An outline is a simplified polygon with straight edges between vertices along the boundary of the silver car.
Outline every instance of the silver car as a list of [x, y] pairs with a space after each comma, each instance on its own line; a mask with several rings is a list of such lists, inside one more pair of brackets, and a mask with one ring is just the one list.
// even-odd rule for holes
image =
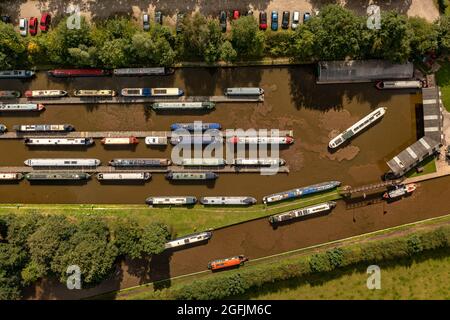
[[150, 16], [147, 14], [143, 14], [143, 30], [145, 31], [149, 31], [150, 29]]
[[292, 24], [291, 26], [292, 30], [295, 30], [298, 26], [300, 22], [300, 12], [298, 11], [294, 11], [293, 13], [292, 20]]
[[27, 36], [28, 30], [28, 20], [24, 18], [21, 18], [19, 22], [19, 27], [20, 35], [23, 36]]

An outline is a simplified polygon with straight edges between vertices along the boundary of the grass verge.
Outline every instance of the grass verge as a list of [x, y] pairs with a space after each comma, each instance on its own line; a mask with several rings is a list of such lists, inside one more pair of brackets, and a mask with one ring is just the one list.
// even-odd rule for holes
[[405, 176], [408, 178], [416, 177], [419, 176], [436, 172], [436, 165], [435, 158], [436, 157], [432, 156], [425, 159], [416, 166], [418, 167], [422, 167], [423, 171], [419, 173], [420, 172], [417, 172], [415, 168], [406, 173]]
[[440, 62], [441, 66], [437, 72], [436, 73], [436, 80], [438, 85], [439, 85], [442, 95], [442, 101], [446, 110], [450, 112], [450, 61], [446, 60], [442, 62]]

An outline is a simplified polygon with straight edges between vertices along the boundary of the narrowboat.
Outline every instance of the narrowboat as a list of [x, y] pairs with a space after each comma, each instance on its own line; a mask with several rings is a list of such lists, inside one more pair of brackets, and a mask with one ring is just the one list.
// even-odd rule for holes
[[200, 198], [200, 203], [204, 205], [251, 205], [256, 204], [257, 200], [255, 198], [251, 197], [235, 197], [225, 196], [221, 197], [217, 196], [215, 197], [204, 197]]
[[206, 110], [215, 108], [215, 103], [213, 102], [161, 102], [157, 103], [153, 103], [151, 107], [155, 110], [199, 110], [206, 109]]
[[0, 102], [0, 112], [19, 112], [24, 111], [22, 112], [29, 111], [41, 111], [45, 109], [45, 106], [42, 104], [36, 104], [32, 103], [28, 104], [1, 104]]
[[109, 162], [110, 167], [111, 166], [118, 167], [165, 167], [170, 165], [171, 161], [167, 159], [147, 158], [138, 158], [134, 159], [114, 159]]
[[60, 159], [29, 159], [24, 161], [26, 166], [35, 167], [96, 167], [100, 165], [101, 161], [97, 159], [81, 159], [64, 158]]
[[184, 95], [184, 91], [182, 89], [176, 88], [125, 88], [121, 90], [121, 95], [127, 97], [176, 97]]
[[25, 96], [28, 98], [59, 98], [67, 96], [67, 91], [59, 90], [29, 90], [25, 92]]
[[116, 91], [112, 90], [75, 90], [73, 93], [74, 96], [79, 97], [113, 97], [117, 95]]
[[262, 88], [254, 87], [239, 87], [235, 88], [227, 88], [225, 91], [225, 95], [228, 96], [254, 96], [254, 95], [258, 96], [264, 94], [264, 90]]
[[281, 137], [251, 137], [236, 136], [229, 138], [227, 141], [232, 144], [263, 144], [267, 145], [272, 144], [284, 145], [288, 145], [293, 144], [294, 140], [293, 138], [289, 136]]
[[242, 266], [245, 262], [249, 261], [247, 260], [249, 259], [242, 255], [224, 259], [220, 259], [209, 262], [207, 268], [212, 271], [240, 266]]
[[150, 197], [146, 199], [146, 203], [149, 205], [192, 205], [196, 204], [197, 200], [196, 197], [190, 196], [180, 196], [182, 197], [174, 196], [159, 196], [157, 197]]
[[90, 174], [82, 172], [33, 172], [25, 174], [25, 179], [31, 181], [48, 181], [69, 180], [87, 180], [91, 178]]
[[13, 126], [13, 129], [18, 132], [70, 132], [75, 130], [75, 129], [72, 125], [68, 124], [55, 125], [47, 124], [44, 124], [40, 125], [19, 125]]
[[21, 94], [19, 91], [0, 91], [0, 99], [11, 99], [20, 98]]
[[8, 70], [4, 71], [0, 71], [0, 79], [23, 79], [32, 78], [35, 74], [35, 72], [30, 70]]
[[7, 127], [5, 125], [1, 124], [0, 125], [0, 134], [5, 133], [7, 131]]
[[178, 123], [172, 124], [170, 128], [171, 128], [172, 131], [178, 130], [197, 131], [216, 130], [220, 130], [222, 126], [218, 123], [204, 123], [200, 121], [191, 123]]
[[160, 67], [153, 67], [149, 68], [124, 68], [114, 69], [112, 73], [116, 76], [144, 76], [165, 75], [169, 75], [174, 73], [174, 69], [172, 68]]
[[181, 165], [186, 166], [222, 166], [226, 165], [226, 163], [225, 159], [221, 158], [186, 158], [181, 160]]
[[145, 138], [145, 144], [148, 145], [167, 145], [168, 143], [168, 138], [164, 136], [150, 136]]
[[165, 244], [165, 249], [170, 249], [182, 246], [190, 245], [201, 242], [208, 241], [212, 236], [212, 232], [206, 231], [208, 232], [202, 232], [189, 235], [171, 240]]
[[287, 162], [283, 159], [279, 158], [237, 158], [233, 160], [233, 165], [238, 166], [284, 166]]
[[378, 81], [376, 84], [376, 88], [380, 90], [391, 89], [420, 89], [424, 87], [425, 83], [424, 81], [418, 80], [400, 80], [398, 81]]
[[92, 138], [25, 138], [24, 143], [29, 146], [51, 146], [55, 145], [68, 146], [90, 146], [94, 144], [94, 139]]
[[107, 76], [111, 74], [110, 71], [106, 70], [98, 69], [57, 69], [48, 71], [49, 76], [64, 78], [73, 77], [90, 77]]
[[166, 179], [171, 180], [214, 180], [218, 178], [217, 174], [213, 172], [170, 172], [166, 174]]
[[150, 179], [151, 178], [151, 174], [147, 172], [142, 172], [138, 173], [98, 173], [96, 178], [100, 181], [104, 181], [108, 180], [109, 181], [130, 180], [146, 181]]
[[383, 198], [386, 199], [393, 199], [405, 196], [415, 191], [417, 187], [417, 185], [413, 183], [409, 184], [396, 186], [395, 188], [394, 188], [383, 194]]
[[22, 180], [23, 178], [23, 174], [21, 173], [1, 173], [0, 171], [0, 181], [15, 181]]
[[108, 138], [103, 138], [101, 141], [102, 144], [107, 145], [135, 145], [139, 143], [139, 140], [135, 137], [110, 137]]
[[326, 191], [333, 189], [339, 186], [342, 183], [338, 181], [328, 181], [321, 183], [312, 185], [305, 187], [298, 188], [270, 195], [263, 198], [263, 201], [265, 204], [277, 202], [289, 199], [299, 198], [304, 196]]
[[336, 206], [336, 202], [332, 201], [327, 202], [315, 205], [300, 209], [293, 210], [286, 212], [274, 215], [269, 218], [269, 223], [274, 224], [279, 223], [305, 216], [316, 214], [324, 212], [330, 211]]
[[174, 134], [170, 140], [171, 144], [174, 145], [183, 144], [181, 145], [191, 144], [195, 144], [199, 145], [200, 144], [205, 145], [210, 144], [223, 143], [223, 140], [221, 136], [217, 136], [208, 134], [182, 135], [178, 135]]

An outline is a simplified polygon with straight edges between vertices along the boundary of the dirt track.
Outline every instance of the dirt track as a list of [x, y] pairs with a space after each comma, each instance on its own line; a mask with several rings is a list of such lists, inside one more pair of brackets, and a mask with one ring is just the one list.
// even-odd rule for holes
[[250, 222], [216, 231], [208, 244], [202, 245], [155, 257], [152, 262], [137, 261], [117, 271], [110, 279], [93, 289], [78, 291], [69, 291], [64, 286], [46, 281], [36, 289], [32, 289], [27, 292], [27, 298], [54, 299], [73, 299], [90, 296], [118, 289], [176, 276], [205, 270], [208, 261], [219, 258], [240, 254], [244, 254], [253, 259], [356, 235], [429, 218], [444, 215], [450, 213], [446, 199], [450, 193], [450, 177], [422, 183], [414, 194], [410, 197], [390, 204], [380, 203], [352, 210], [347, 210], [342, 201], [331, 214], [307, 219], [273, 229], [265, 219]]

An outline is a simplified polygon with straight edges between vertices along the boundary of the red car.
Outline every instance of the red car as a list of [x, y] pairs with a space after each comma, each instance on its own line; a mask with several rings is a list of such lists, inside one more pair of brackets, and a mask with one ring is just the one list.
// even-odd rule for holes
[[260, 12], [259, 19], [259, 26], [260, 30], [266, 30], [267, 28], [267, 16], [266, 12]]
[[29, 21], [29, 31], [30, 35], [35, 36], [37, 34], [38, 30], [38, 19], [34, 17], [31, 17]]
[[234, 10], [233, 13], [233, 19], [235, 20], [239, 18], [240, 16], [240, 12], [238, 10]]
[[40, 30], [43, 32], [47, 32], [50, 26], [51, 20], [51, 15], [47, 13], [45, 13], [41, 16], [40, 25]]

